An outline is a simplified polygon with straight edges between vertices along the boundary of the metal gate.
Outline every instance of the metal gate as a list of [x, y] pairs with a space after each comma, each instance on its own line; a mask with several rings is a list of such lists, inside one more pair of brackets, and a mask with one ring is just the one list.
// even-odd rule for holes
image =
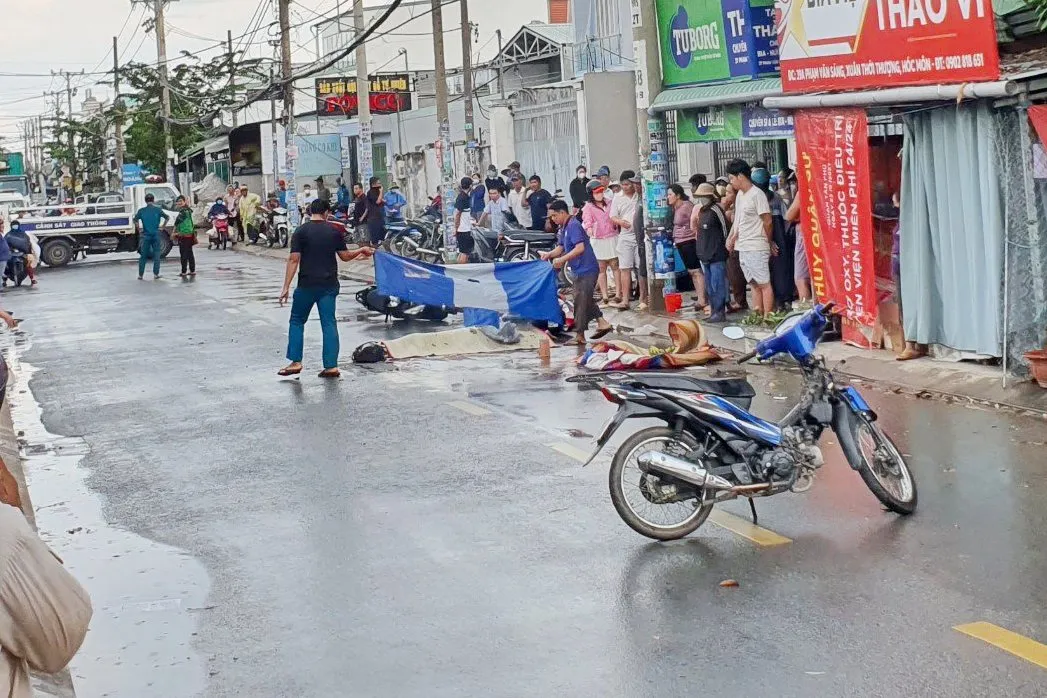
[[717, 176], [724, 174], [727, 161], [738, 158], [744, 160], [751, 165], [756, 162], [766, 163], [768, 170], [773, 174], [781, 170], [780, 163], [785, 162], [780, 156], [779, 140], [732, 140], [730, 141], [720, 141], [714, 143], [714, 159]]
[[[573, 88], [550, 88], [524, 90], [519, 93], [516, 105], [513, 110], [515, 146], [517, 157], [524, 175], [538, 174], [542, 179], [543, 187], [552, 192], [558, 189], [566, 190], [580, 161], [577, 103]], [[497, 163], [501, 168], [509, 163]]]

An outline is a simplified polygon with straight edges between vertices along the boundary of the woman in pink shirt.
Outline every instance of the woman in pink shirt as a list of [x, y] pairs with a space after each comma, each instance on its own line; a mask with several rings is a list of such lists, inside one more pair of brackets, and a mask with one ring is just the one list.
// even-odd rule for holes
[[594, 179], [587, 184], [588, 200], [582, 210], [582, 225], [588, 235], [599, 266], [598, 288], [601, 293], [601, 304], [621, 303], [623, 299], [619, 288], [619, 296], [613, 300], [609, 298], [607, 271], [609, 266], [617, 274], [618, 267], [617, 254], [618, 231], [610, 217], [610, 197], [605, 198], [606, 188], [600, 180]]

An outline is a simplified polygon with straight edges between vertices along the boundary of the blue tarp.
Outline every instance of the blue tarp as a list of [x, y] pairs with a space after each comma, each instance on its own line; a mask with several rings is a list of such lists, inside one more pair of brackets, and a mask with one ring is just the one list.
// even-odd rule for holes
[[[375, 257], [376, 280], [379, 293], [418, 304], [480, 309], [504, 313], [527, 320], [557, 323], [562, 319], [557, 293], [556, 273], [551, 264], [543, 261], [512, 262], [439, 266], [380, 252]], [[490, 324], [487, 319], [479, 324]]]

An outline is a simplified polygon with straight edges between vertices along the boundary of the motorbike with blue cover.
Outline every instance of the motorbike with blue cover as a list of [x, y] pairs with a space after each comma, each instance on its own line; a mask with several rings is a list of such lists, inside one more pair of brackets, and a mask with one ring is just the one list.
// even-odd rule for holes
[[[748, 498], [755, 522], [753, 498], [809, 490], [824, 461], [818, 443], [826, 428], [834, 431], [848, 463], [887, 509], [906, 516], [918, 506], [916, 482], [899, 449], [878, 424], [877, 415], [854, 387], [841, 383], [814, 352], [818, 341], [829, 324], [832, 303], [784, 318], [771, 336], [759, 342], [739, 363], [757, 358], [764, 362], [781, 353], [793, 357], [804, 376], [804, 391], [795, 406], [777, 423], [765, 420], [748, 412], [756, 390], [744, 377], [693, 377], [677, 372], [615, 373], [597, 377], [604, 397], [619, 408], [599, 435], [590, 463], [624, 422], [636, 418], [660, 420], [665, 425], [645, 428], [627, 438], [614, 455], [609, 475], [610, 497], [621, 518], [639, 534], [663, 541], [686, 537], [704, 523], [715, 504], [740, 497]], [[592, 376], [572, 378], [577, 383], [591, 381]]]

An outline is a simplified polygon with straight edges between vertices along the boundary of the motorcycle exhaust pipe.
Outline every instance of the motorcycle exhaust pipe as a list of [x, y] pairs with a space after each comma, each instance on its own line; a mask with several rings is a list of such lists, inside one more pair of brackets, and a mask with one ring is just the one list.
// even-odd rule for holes
[[637, 459], [638, 463], [645, 472], [663, 473], [697, 486], [717, 490], [729, 490], [734, 488], [734, 484], [719, 476], [710, 473], [696, 464], [687, 461], [661, 452], [654, 451], [641, 454]]

